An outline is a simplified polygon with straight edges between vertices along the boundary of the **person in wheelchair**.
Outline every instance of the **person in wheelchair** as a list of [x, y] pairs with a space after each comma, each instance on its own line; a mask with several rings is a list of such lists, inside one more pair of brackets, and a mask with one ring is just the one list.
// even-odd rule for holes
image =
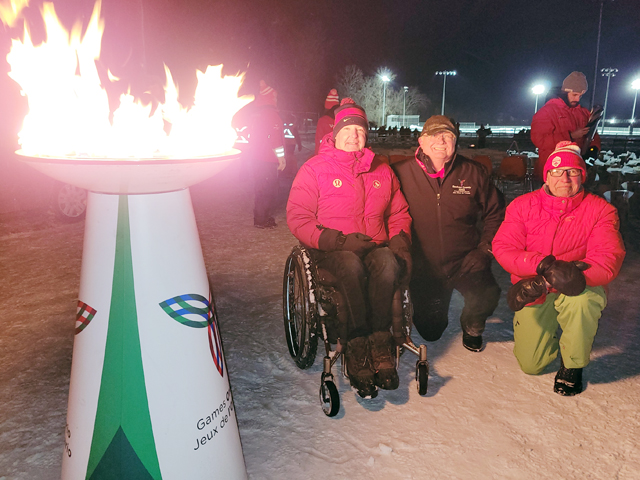
[[411, 269], [410, 240], [411, 219], [406, 201], [400, 189], [398, 180], [390, 167], [365, 146], [369, 127], [365, 111], [347, 97], [336, 110], [334, 129], [323, 138], [318, 154], [306, 162], [300, 169], [293, 183], [287, 205], [287, 223], [294, 236], [309, 249], [318, 266], [334, 276], [345, 305], [335, 306], [346, 311], [348, 320], [347, 335], [346, 366], [351, 385], [363, 397], [373, 396], [378, 387], [391, 390], [398, 387], [399, 381], [395, 365], [395, 343], [391, 331], [393, 295], [399, 286], [408, 284]]

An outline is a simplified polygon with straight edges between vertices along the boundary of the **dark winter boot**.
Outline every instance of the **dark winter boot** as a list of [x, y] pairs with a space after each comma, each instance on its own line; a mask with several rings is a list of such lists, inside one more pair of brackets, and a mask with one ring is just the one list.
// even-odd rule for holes
[[375, 398], [377, 395], [377, 390], [374, 381], [374, 372], [371, 365], [371, 357], [369, 341], [366, 337], [358, 337], [349, 341], [347, 347], [346, 361], [347, 371], [351, 385], [362, 398]]
[[399, 384], [399, 378], [396, 369], [396, 361], [395, 356], [396, 348], [396, 344], [391, 332], [375, 332], [369, 336], [369, 342], [371, 346], [371, 354], [373, 369], [375, 373], [375, 384], [379, 387], [386, 390], [393, 390], [398, 388]]
[[467, 349], [474, 352], [478, 352], [482, 350], [483, 339], [481, 335], [477, 336], [473, 336], [463, 331], [463, 335], [462, 340], [463, 346]]
[[555, 377], [554, 392], [564, 396], [573, 396], [581, 393], [583, 388], [582, 381], [582, 368], [573, 369], [565, 367], [561, 358], [561, 366]]

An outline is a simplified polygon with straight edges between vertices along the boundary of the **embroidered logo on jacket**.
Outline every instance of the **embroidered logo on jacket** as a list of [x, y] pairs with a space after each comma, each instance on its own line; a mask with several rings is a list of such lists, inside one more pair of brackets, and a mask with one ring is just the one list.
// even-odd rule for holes
[[466, 179], [458, 179], [459, 183], [459, 185], [452, 185], [453, 192], [451, 192], [455, 195], [470, 195], [471, 193], [471, 188], [473, 187], [465, 185]]
[[342, 185], [342, 181], [339, 179], [334, 179], [333, 182], [333, 186], [337, 188], [340, 188]]
[[381, 185], [380, 181], [376, 180], [374, 180], [373, 183], [373, 187], [377, 189], [378, 189], [382, 186]]

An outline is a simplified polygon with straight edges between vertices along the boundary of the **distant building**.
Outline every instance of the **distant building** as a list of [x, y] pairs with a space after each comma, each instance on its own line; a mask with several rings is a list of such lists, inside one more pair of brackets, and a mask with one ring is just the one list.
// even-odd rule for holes
[[421, 128], [422, 126], [419, 115], [388, 115], [386, 125], [387, 128], [402, 127], [408, 127], [412, 129]]

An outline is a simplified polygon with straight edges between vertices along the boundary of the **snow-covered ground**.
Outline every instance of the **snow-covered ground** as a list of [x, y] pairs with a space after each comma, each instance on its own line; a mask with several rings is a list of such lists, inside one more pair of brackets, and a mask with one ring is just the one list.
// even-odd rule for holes
[[[503, 298], [509, 282], [506, 273], [494, 267], [504, 295], [485, 331], [486, 349], [478, 354], [463, 349], [458, 319], [463, 300], [455, 293], [450, 312], [450, 325], [440, 341], [427, 344], [431, 372], [427, 396], [418, 396], [414, 376], [415, 356], [407, 354], [401, 359], [399, 390], [380, 393], [375, 400], [358, 399], [342, 376], [337, 376], [342, 405], [336, 418], [323, 415], [318, 399], [321, 365], [320, 352], [312, 368], [300, 371], [289, 357], [284, 336], [281, 301], [284, 261], [296, 241], [285, 226], [284, 203], [278, 211], [276, 230], [259, 230], [252, 226], [252, 185], [240, 162], [219, 176], [191, 189], [207, 268], [213, 286], [247, 468], [250, 479], [633, 479], [640, 479], [640, 294], [640, 259], [638, 253], [629, 252], [620, 277], [611, 285], [609, 304], [602, 317], [590, 365], [585, 370], [586, 390], [577, 397], [562, 397], [551, 391], [558, 360], [539, 377], [522, 374], [512, 353], [512, 315]], [[83, 223], [62, 225], [40, 211], [0, 220], [0, 480], [17, 479], [59, 479], [61, 464], [77, 294], [79, 286]]]

